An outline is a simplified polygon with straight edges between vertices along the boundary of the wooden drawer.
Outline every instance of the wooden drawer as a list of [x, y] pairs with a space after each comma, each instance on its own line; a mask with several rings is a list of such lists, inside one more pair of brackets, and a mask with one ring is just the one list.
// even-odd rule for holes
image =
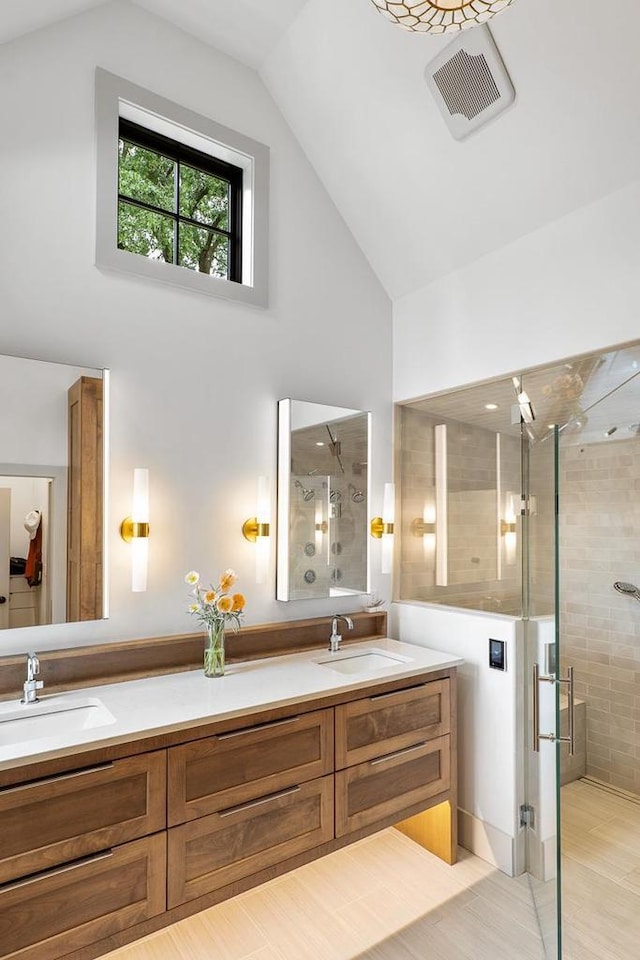
[[200, 817], [332, 772], [333, 768], [333, 710], [322, 710], [287, 719], [259, 725], [174, 747], [169, 750], [169, 779], [168, 822], [171, 826]]
[[370, 825], [381, 819], [397, 814], [399, 819], [407, 809], [448, 790], [450, 785], [450, 739], [447, 735], [341, 771], [336, 773], [336, 838]]
[[[131, 842], [107, 852], [16, 882], [0, 886], [0, 957], [16, 960], [52, 960], [165, 911], [166, 837], [164, 833]], [[37, 822], [33, 828], [37, 834]]]
[[334, 777], [326, 776], [208, 816], [171, 829], [168, 834], [168, 908], [172, 907], [210, 892], [316, 846], [333, 838], [334, 818]]
[[336, 769], [340, 769], [394, 752], [408, 746], [450, 733], [450, 696], [449, 679], [424, 683], [412, 688], [372, 696], [336, 707], [335, 730]]
[[166, 751], [159, 751], [34, 782], [0, 791], [0, 883], [43, 870], [163, 829], [166, 825]]

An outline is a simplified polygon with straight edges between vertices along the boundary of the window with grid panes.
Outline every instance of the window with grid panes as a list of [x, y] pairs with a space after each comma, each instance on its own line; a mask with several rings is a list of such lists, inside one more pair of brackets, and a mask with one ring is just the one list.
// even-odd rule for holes
[[242, 279], [242, 169], [163, 136], [120, 117], [119, 126], [118, 199], [118, 248], [150, 259], [163, 261], [194, 271], [240, 283]]

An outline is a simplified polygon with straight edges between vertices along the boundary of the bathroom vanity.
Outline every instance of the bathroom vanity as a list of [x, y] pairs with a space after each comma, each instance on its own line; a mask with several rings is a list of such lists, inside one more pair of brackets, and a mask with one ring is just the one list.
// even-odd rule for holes
[[[78, 704], [84, 718], [100, 705], [99, 726], [52, 734], [53, 723], [26, 744], [3, 744], [3, 721], [16, 703], [0, 703], [0, 957], [15, 960], [52, 960], [63, 956], [87, 960], [397, 822], [450, 862], [455, 858], [456, 764], [455, 694], [457, 658], [384, 638], [349, 645], [332, 657], [324, 649], [232, 664], [226, 677], [209, 681], [196, 670], [106, 685], [44, 698], [36, 709]], [[429, 844], [430, 815], [437, 834]]]

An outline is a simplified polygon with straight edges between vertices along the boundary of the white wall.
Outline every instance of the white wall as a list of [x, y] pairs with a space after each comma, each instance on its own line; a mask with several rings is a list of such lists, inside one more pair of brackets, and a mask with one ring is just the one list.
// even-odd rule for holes
[[638, 305], [640, 301], [640, 236], [637, 227], [640, 216], [640, 180], [631, 185], [569, 215], [436, 282], [394, 302], [394, 399], [407, 399], [498, 376], [638, 338]]
[[[256, 74], [133, 5], [115, 2], [0, 47], [1, 194], [0, 277], [3, 322], [0, 331], [0, 352], [111, 369], [111, 523], [108, 533], [111, 579], [111, 619], [101, 623], [5, 632], [0, 642], [2, 652], [189, 631], [196, 625], [186, 614], [185, 572], [194, 567], [213, 579], [228, 565], [237, 569], [247, 600], [247, 624], [353, 610], [353, 600], [277, 603], [273, 581], [255, 585], [254, 548], [241, 537], [242, 522], [255, 512], [256, 476], [270, 475], [275, 493], [277, 400], [285, 396], [373, 411], [373, 513], [381, 507], [383, 482], [391, 477], [391, 334], [390, 303]], [[98, 65], [264, 143], [271, 147], [270, 308], [262, 310], [97, 270], [93, 261], [95, 221], [94, 69]], [[150, 467], [152, 529], [148, 593], [130, 593], [129, 548], [118, 537], [119, 522], [130, 510], [132, 467]], [[388, 595], [388, 578], [374, 572], [374, 588]]]
[[[392, 604], [390, 634], [405, 641], [455, 654], [465, 659], [458, 671], [458, 795], [460, 843], [512, 875], [515, 871], [518, 824], [518, 806], [522, 799], [520, 771], [514, 762], [517, 750], [519, 696], [522, 684], [519, 632], [519, 623], [515, 619], [427, 604], [402, 603]], [[489, 638], [505, 641], [507, 670], [503, 672], [489, 668]]]

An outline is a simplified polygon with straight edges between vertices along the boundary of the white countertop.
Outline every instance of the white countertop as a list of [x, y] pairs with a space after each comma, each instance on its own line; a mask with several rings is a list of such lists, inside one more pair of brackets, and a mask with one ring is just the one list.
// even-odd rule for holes
[[[75, 755], [92, 749], [284, 706], [302, 700], [312, 700], [343, 691], [352, 691], [459, 665], [464, 661], [447, 653], [390, 639], [381, 639], [345, 645], [337, 655], [321, 649], [296, 654], [228, 664], [224, 677], [210, 679], [198, 670], [92, 687], [67, 693], [42, 695], [37, 704], [23, 705], [17, 700], [0, 703], [0, 770], [71, 753]], [[363, 651], [378, 651], [399, 659], [383, 666], [345, 675], [326, 664], [361, 655]], [[83, 723], [96, 723], [107, 718], [109, 723], [82, 728]], [[57, 720], [62, 720], [63, 729], [55, 729]], [[39, 714], [47, 714], [50, 720], [38, 719]], [[21, 731], [32, 730], [25, 736]]]

